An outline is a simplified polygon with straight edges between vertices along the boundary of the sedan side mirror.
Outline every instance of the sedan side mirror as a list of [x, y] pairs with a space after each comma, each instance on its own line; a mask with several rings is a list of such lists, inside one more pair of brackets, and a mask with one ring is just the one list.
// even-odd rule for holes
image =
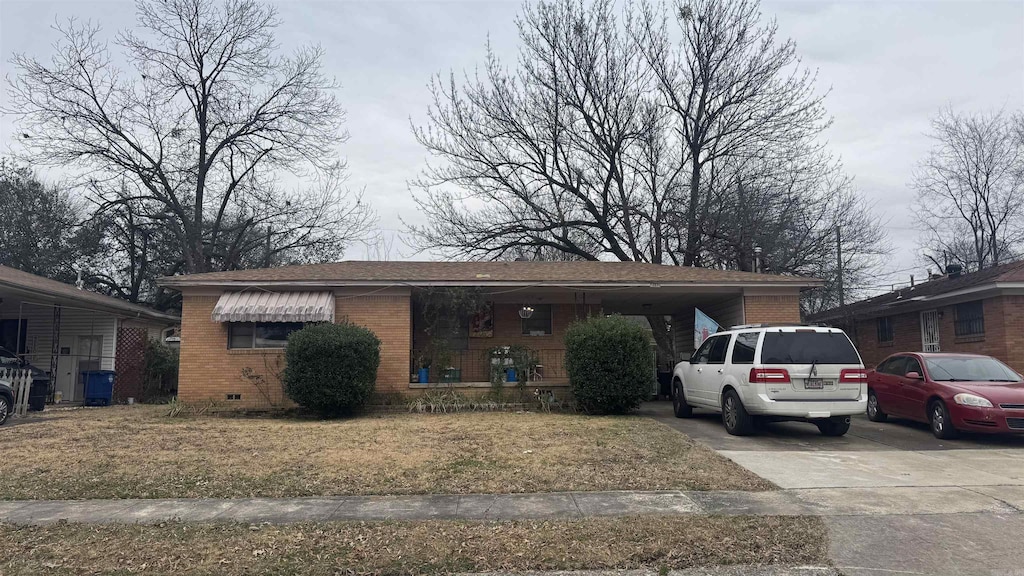
[[910, 379], [919, 380], [923, 380], [922, 375], [917, 372], [913, 371], [905, 374], [905, 378]]

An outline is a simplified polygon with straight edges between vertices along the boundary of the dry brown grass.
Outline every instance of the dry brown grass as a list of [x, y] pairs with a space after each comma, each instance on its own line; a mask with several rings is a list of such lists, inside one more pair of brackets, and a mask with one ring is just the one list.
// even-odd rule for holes
[[683, 567], [722, 564], [826, 563], [827, 543], [824, 528], [819, 518], [795, 517], [721, 517], [693, 516], [503, 522], [326, 523], [277, 526], [252, 526], [236, 524], [169, 524], [160, 526], [63, 524], [44, 527], [0, 526], [0, 572], [7, 575], [129, 573], [191, 575], [214, 574], [229, 576], [248, 574], [308, 575], [347, 574], [421, 574], [458, 572]]
[[164, 498], [446, 493], [498, 493], [628, 489], [769, 490], [772, 485], [663, 424], [644, 418], [522, 413], [471, 413], [440, 415], [398, 414], [329, 421], [214, 417], [166, 418], [157, 406], [119, 407], [46, 412], [43, 418], [0, 429], [0, 499]]

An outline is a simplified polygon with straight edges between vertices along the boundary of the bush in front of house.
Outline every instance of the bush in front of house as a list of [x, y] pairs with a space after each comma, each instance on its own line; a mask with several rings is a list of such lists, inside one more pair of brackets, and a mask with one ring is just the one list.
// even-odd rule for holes
[[378, 368], [380, 363], [380, 341], [374, 333], [366, 328], [352, 324], [331, 324], [326, 323], [308, 326], [289, 335], [285, 353], [286, 365], [282, 375], [287, 396], [301, 406], [325, 415], [344, 415], [353, 413], [363, 407], [372, 396]]
[[620, 316], [594, 317], [571, 325], [565, 335], [565, 362], [575, 400], [579, 408], [586, 413], [603, 414], [623, 414], [637, 408], [643, 400], [651, 395], [654, 363], [654, 354], [651, 337], [643, 327]]

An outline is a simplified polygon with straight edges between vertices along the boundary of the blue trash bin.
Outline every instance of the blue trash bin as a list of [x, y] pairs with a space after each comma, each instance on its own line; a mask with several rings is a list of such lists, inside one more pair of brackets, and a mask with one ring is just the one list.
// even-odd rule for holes
[[82, 371], [81, 375], [84, 385], [84, 389], [83, 404], [93, 406], [109, 406], [112, 402], [113, 390], [116, 372], [108, 370], [97, 370], [95, 371]]

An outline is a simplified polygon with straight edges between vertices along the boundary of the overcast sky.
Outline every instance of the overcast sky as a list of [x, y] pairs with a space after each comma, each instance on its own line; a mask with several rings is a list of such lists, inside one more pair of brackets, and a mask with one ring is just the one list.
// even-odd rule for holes
[[[819, 70], [819, 89], [832, 89], [826, 104], [835, 121], [827, 136], [831, 150], [840, 156], [860, 192], [874, 202], [880, 218], [884, 218], [894, 250], [887, 281], [906, 281], [912, 272], [921, 278], [925, 267], [916, 256], [917, 238], [911, 206], [914, 196], [908, 185], [914, 165], [927, 152], [929, 118], [945, 105], [961, 111], [1024, 107], [1024, 1], [804, 1], [763, 1], [764, 15], [776, 17], [782, 34], [793, 38], [806, 65]], [[326, 70], [343, 84], [339, 96], [348, 113], [349, 142], [343, 147], [350, 166], [350, 186], [365, 189], [386, 234], [400, 234], [402, 221], [421, 222], [406, 185], [424, 166], [425, 155], [410, 133], [410, 122], [420, 122], [430, 101], [426, 86], [433, 73], [471, 69], [482, 61], [486, 39], [511, 61], [517, 46], [513, 19], [521, 5], [519, 1], [388, 1], [279, 1], [283, 22], [277, 38], [285, 49], [316, 42], [326, 50]], [[55, 36], [49, 25], [72, 16], [100, 22], [108, 35], [134, 24], [134, 10], [131, 1], [49, 1], [0, 0], [0, 68], [5, 76], [12, 73], [8, 60], [17, 50], [48, 59]], [[0, 123], [0, 150], [15, 142], [10, 117]], [[412, 250], [396, 242], [393, 257], [413, 256]], [[356, 247], [346, 255], [350, 258], [365, 258], [366, 248]]]

